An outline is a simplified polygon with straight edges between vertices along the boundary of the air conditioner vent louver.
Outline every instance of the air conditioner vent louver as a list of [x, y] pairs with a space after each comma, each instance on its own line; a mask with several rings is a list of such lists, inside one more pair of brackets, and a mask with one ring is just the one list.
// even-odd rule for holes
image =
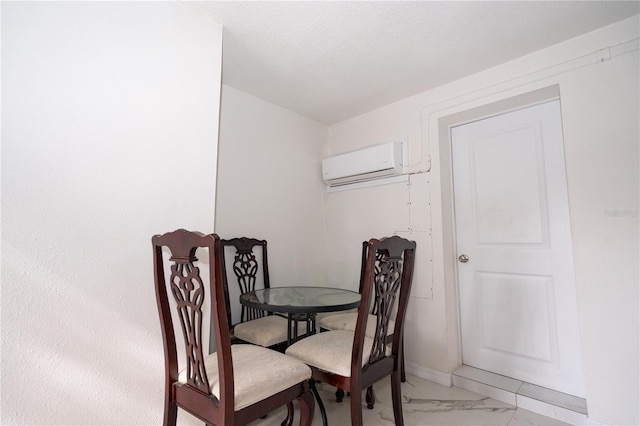
[[402, 173], [403, 160], [403, 149], [402, 142], [391, 142], [331, 157], [323, 160], [322, 165], [323, 178], [326, 184], [331, 187], [368, 181], [398, 175]]

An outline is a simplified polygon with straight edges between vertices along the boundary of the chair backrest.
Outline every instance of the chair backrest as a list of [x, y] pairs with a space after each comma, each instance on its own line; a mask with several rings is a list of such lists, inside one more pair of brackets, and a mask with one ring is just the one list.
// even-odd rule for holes
[[[393, 358], [397, 360], [403, 336], [403, 327], [412, 281], [416, 243], [397, 236], [387, 238], [370, 240], [367, 245], [361, 290], [362, 302], [358, 309], [358, 317], [355, 330], [354, 347], [352, 353], [352, 374], [361, 366], [367, 322], [370, 312], [376, 317], [376, 327], [368, 363], [363, 368], [376, 363], [386, 358]], [[391, 356], [387, 356], [387, 337], [390, 320], [394, 319], [395, 312], [395, 321], [391, 351]]]
[[[206, 235], [181, 229], [161, 235], [155, 235], [152, 239], [154, 251], [154, 275], [158, 309], [161, 323], [165, 355], [165, 398], [173, 397], [175, 403], [203, 419], [202, 408], [206, 406], [208, 410], [219, 411], [224, 418], [234, 412], [234, 385], [227, 308], [219, 261], [220, 246], [218, 236], [214, 234]], [[211, 315], [211, 322], [217, 345], [217, 363], [219, 375], [219, 404], [209, 403], [218, 399], [210, 393], [210, 385], [204, 362], [204, 348], [208, 347], [203, 341], [203, 320], [207, 320], [203, 308], [207, 291], [210, 291]], [[178, 363], [176, 334], [172, 318], [173, 314], [177, 315], [184, 339], [186, 377], [178, 382], [179, 368]], [[209, 270], [207, 282], [203, 281], [201, 270], [197, 263], [196, 252], [199, 248], [204, 250], [208, 259]], [[168, 248], [170, 257], [166, 260], [162, 248]], [[221, 415], [209, 411], [208, 417]], [[206, 266], [207, 262], [202, 262], [198, 264]], [[174, 298], [172, 303], [169, 294]], [[214, 404], [220, 407], [214, 409]]]
[[[362, 249], [361, 270], [359, 288], [358, 292], [362, 293], [365, 274], [366, 269], [367, 257], [369, 245], [369, 241], [363, 241], [362, 245]], [[382, 260], [384, 255], [383, 251], [378, 251], [375, 253], [374, 268], [374, 278], [380, 273], [380, 264]], [[375, 315], [377, 312], [377, 306], [374, 302], [371, 305], [371, 313]], [[373, 293], [372, 291], [371, 298], [372, 300], [376, 298], [377, 294], [377, 288], [376, 286]]]
[[[253, 238], [241, 237], [242, 238], [221, 239], [222, 276], [227, 298], [227, 309], [229, 313], [229, 322], [232, 323], [231, 318], [231, 311], [227, 271], [227, 265], [232, 270], [234, 275], [233, 279], [237, 284], [240, 294], [262, 288], [270, 288], [267, 254], [267, 241]], [[265, 311], [249, 308], [242, 305], [241, 310], [240, 322], [244, 322], [265, 316]], [[227, 246], [235, 249], [233, 260], [227, 259], [225, 254]]]

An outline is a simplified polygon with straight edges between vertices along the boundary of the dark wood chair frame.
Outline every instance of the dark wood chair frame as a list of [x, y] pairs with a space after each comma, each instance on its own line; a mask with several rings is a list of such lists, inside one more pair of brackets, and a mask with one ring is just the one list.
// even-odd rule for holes
[[[364, 280], [364, 274], [366, 266], [368, 243], [369, 242], [365, 241], [361, 244], [363, 245], [362, 255], [361, 276]], [[375, 255], [374, 278], [380, 271], [380, 261], [382, 260], [383, 254], [382, 252], [377, 252]], [[406, 382], [406, 378], [404, 356], [403, 352], [404, 350], [404, 340], [401, 343], [402, 354], [401, 363], [401, 382]], [[371, 314], [375, 315], [377, 314], [376, 309], [378, 309], [378, 306], [374, 304]], [[392, 341], [393, 335], [387, 336], [389, 345]], [[359, 292], [362, 292], [362, 279], [359, 286]]]
[[[358, 291], [362, 294], [364, 278], [366, 269], [369, 243], [368, 241], [363, 241], [362, 246], [361, 267], [360, 282]], [[366, 400], [368, 409], [373, 409], [375, 404], [375, 393], [372, 385], [367, 388]], [[404, 342], [402, 341], [400, 351], [401, 355], [400, 362], [401, 382], [406, 382], [406, 377], [404, 357]], [[374, 278], [380, 273], [380, 262], [383, 258], [383, 253], [380, 251], [375, 253], [374, 270]], [[338, 387], [335, 394], [337, 402], [342, 402], [345, 395], [345, 391]], [[371, 313], [373, 315], [377, 315], [378, 306], [374, 303]], [[393, 340], [393, 335], [387, 335], [387, 343], [391, 344]], [[374, 298], [378, 289], [374, 286]]]
[[[413, 275], [416, 243], [397, 236], [377, 240], [373, 239], [368, 242], [366, 260], [361, 289], [362, 301], [358, 309], [358, 317], [355, 330], [353, 347], [351, 355], [351, 377], [346, 377], [321, 370], [312, 366], [312, 389], [319, 403], [319, 407], [325, 420], [324, 408], [315, 387], [315, 381], [322, 382], [350, 392], [351, 396], [350, 408], [351, 412], [352, 426], [362, 425], [362, 402], [361, 390], [367, 388], [367, 401], [374, 395], [368, 390], [374, 383], [387, 376], [391, 376], [392, 403], [396, 425], [403, 425], [401, 393], [401, 375], [403, 328]], [[362, 357], [368, 317], [370, 312], [375, 312], [376, 320], [376, 329], [368, 363], [362, 365]], [[388, 336], [388, 327], [396, 298], [398, 303], [394, 332]], [[375, 292], [374, 307], [370, 309], [372, 292]], [[391, 342], [391, 355], [385, 354]]]
[[[270, 289], [270, 279], [268, 265], [267, 241], [255, 238], [241, 237], [221, 240], [222, 247], [233, 247], [236, 251], [233, 261], [232, 266], [241, 294], [256, 290], [256, 283], [258, 282], [259, 266], [254, 249], [259, 246], [262, 252], [261, 259], [262, 268], [263, 288]], [[285, 351], [292, 335], [298, 338], [306, 337], [307, 333], [313, 334], [310, 321], [308, 315], [291, 315], [291, 323], [287, 332], [288, 340], [270, 347], [281, 352]], [[288, 318], [286, 315], [255, 309], [242, 305], [240, 323], [261, 318], [267, 315], [278, 315], [284, 318]], [[229, 313], [229, 323], [233, 324], [230, 314], [231, 310], [229, 303], [228, 282], [225, 250], [221, 250], [224, 268], [222, 272], [227, 294], [227, 309]], [[307, 326], [307, 332], [299, 337], [299, 322], [305, 322]], [[234, 342], [243, 342], [243, 341], [234, 336]]]
[[[236, 252], [233, 259], [232, 268], [235, 274], [240, 291], [240, 293], [244, 293], [255, 290], [259, 271], [259, 267], [254, 250], [255, 247], [260, 247], [262, 254], [261, 258], [262, 274], [264, 288], [270, 288], [270, 282], [268, 266], [267, 241], [253, 238], [241, 237], [239, 238], [225, 239], [221, 239], [222, 251], [221, 249], [222, 266], [222, 276], [225, 284], [228, 284], [226, 255], [224, 248], [229, 247], [235, 248]], [[251, 309], [241, 304], [241, 315], [240, 322], [244, 322], [260, 318], [270, 314], [263, 310]], [[232, 324], [229, 293], [228, 285], [225, 285], [225, 291], [227, 307], [227, 311], [229, 314], [228, 322]]]
[[[209, 425], [243, 425], [262, 417], [279, 407], [290, 404], [296, 399], [300, 402], [300, 426], [311, 426], [315, 404], [306, 380], [238, 411], [234, 410], [234, 373], [232, 365], [231, 339], [229, 331], [229, 318], [222, 280], [221, 246], [219, 237], [214, 234], [205, 235], [180, 229], [163, 235], [155, 235], [152, 239], [154, 254], [154, 273], [157, 302], [162, 332], [165, 358], [164, 426], [176, 425], [177, 409], [182, 408]], [[208, 288], [211, 293], [211, 325], [216, 335], [217, 359], [220, 386], [219, 399], [210, 393], [210, 383], [205, 369], [202, 334], [202, 323], [205, 316], [202, 308], [207, 289], [202, 280], [195, 255], [198, 248], [207, 249], [210, 270]], [[176, 310], [185, 338], [186, 367], [187, 377], [184, 383], [178, 381], [179, 370], [176, 339], [168, 293], [172, 293], [177, 304]], [[169, 289], [166, 284], [163, 247], [169, 248], [172, 262]], [[289, 415], [282, 424], [290, 425], [294, 419]]]

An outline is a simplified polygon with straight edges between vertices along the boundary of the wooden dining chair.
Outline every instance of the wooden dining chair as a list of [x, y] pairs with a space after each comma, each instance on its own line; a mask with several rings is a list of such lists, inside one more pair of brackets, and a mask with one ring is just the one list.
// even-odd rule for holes
[[[356, 326], [358, 313], [356, 309], [354, 312], [337, 313], [324, 316], [319, 321], [319, 326], [323, 331], [332, 330], [345, 330], [354, 331]], [[359, 288], [359, 293], [362, 293], [362, 288], [365, 274], [368, 246], [368, 241], [362, 242], [361, 270]], [[376, 324], [375, 319], [377, 306], [374, 302], [371, 307], [371, 311], [365, 332], [367, 337], [374, 337]], [[375, 278], [380, 270], [380, 262], [384, 256], [382, 252], [375, 253], [374, 274]], [[393, 338], [394, 323], [394, 319], [390, 319], [389, 323], [387, 339], [390, 344]], [[373, 410], [375, 402], [375, 395], [372, 388], [367, 390], [370, 396], [368, 402], [368, 408]], [[403, 354], [401, 360], [401, 382], [406, 382], [405, 363]], [[336, 391], [336, 398], [337, 402], [342, 402], [345, 392], [339, 388]], [[373, 291], [372, 298], [376, 298], [376, 291]], [[401, 348], [403, 353], [404, 343], [401, 342]]]
[[[261, 288], [270, 288], [270, 281], [268, 265], [267, 241], [253, 238], [241, 237], [241, 238], [221, 239], [222, 249], [221, 255], [224, 267], [222, 270], [224, 287], [227, 295], [227, 310], [229, 314], [229, 322], [232, 326], [232, 333], [235, 339], [246, 342], [283, 351], [286, 347], [289, 323], [285, 315], [272, 314], [261, 310], [241, 306], [240, 322], [234, 324], [231, 317], [231, 312], [229, 290], [229, 283], [235, 283], [241, 294]], [[306, 333], [305, 323], [300, 323], [298, 327], [301, 334]], [[232, 257], [226, 255], [232, 253]]]
[[[361, 292], [363, 301], [359, 305], [355, 330], [338, 330], [328, 331], [305, 338], [289, 347], [286, 354], [296, 357], [310, 366], [312, 370], [312, 389], [318, 398], [313, 380], [324, 382], [350, 392], [351, 425], [362, 426], [362, 391], [381, 379], [390, 375], [395, 425], [403, 425], [400, 367], [402, 356], [403, 329], [412, 281], [416, 243], [397, 236], [379, 239], [369, 240]], [[375, 321], [375, 331], [371, 338], [365, 334], [370, 320]], [[390, 326], [393, 326], [392, 341], [390, 345], [388, 339]], [[325, 419], [324, 406], [319, 402], [319, 407]], [[395, 309], [395, 323], [390, 323]], [[366, 400], [372, 396], [367, 393]]]
[[[250, 344], [231, 345], [226, 297], [222, 281], [221, 243], [216, 234], [205, 235], [181, 229], [152, 237], [155, 287], [163, 339], [165, 359], [164, 425], [176, 425], [178, 407], [183, 409], [209, 425], [245, 425], [284, 405], [293, 408], [293, 401], [298, 400], [301, 426], [311, 426], [315, 405], [313, 396], [309, 388], [310, 369], [302, 362], [276, 351]], [[209, 291], [211, 327], [215, 336], [216, 352], [206, 355], [203, 348], [207, 347], [203, 337], [203, 322], [210, 318], [203, 309]], [[177, 335], [181, 333], [184, 339], [184, 366], [179, 367]], [[294, 412], [289, 409], [290, 414], [282, 425], [292, 425]], [[196, 251], [201, 251], [206, 260], [200, 263], [196, 257]], [[177, 326], [181, 331], [174, 330], [174, 319]]]

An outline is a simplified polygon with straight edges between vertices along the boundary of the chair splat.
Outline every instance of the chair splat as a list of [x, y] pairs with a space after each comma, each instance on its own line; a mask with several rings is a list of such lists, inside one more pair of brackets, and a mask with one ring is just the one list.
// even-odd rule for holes
[[[306, 364], [269, 349], [249, 344], [231, 345], [227, 292], [224, 284], [222, 247], [219, 237], [181, 229], [152, 237], [155, 289], [164, 347], [165, 366], [163, 426], [176, 426], [178, 408], [184, 409], [207, 424], [219, 426], [245, 425], [282, 406], [287, 406], [289, 414], [286, 421], [293, 420], [293, 400], [298, 399], [301, 426], [311, 426], [315, 405], [308, 384], [311, 372]], [[217, 352], [205, 354], [208, 340], [203, 331], [203, 324], [210, 319]], [[185, 359], [181, 361], [177, 355], [178, 326], [183, 330]], [[208, 262], [198, 263], [195, 253], [199, 249], [206, 253]], [[279, 380], [276, 384], [264, 371], [275, 372]], [[167, 261], [166, 250], [171, 254]], [[251, 360], [262, 360], [258, 364]], [[179, 321], [173, 321], [176, 315]]]
[[189, 257], [173, 256], [169, 259], [175, 263], [171, 267], [171, 291], [174, 297], [183, 334], [187, 359], [186, 369], [187, 373], [187, 383], [208, 394], [209, 384], [205, 368], [202, 339], [203, 312], [202, 308], [205, 298], [205, 288], [200, 275], [200, 269], [193, 264], [198, 260], [192, 253]]

